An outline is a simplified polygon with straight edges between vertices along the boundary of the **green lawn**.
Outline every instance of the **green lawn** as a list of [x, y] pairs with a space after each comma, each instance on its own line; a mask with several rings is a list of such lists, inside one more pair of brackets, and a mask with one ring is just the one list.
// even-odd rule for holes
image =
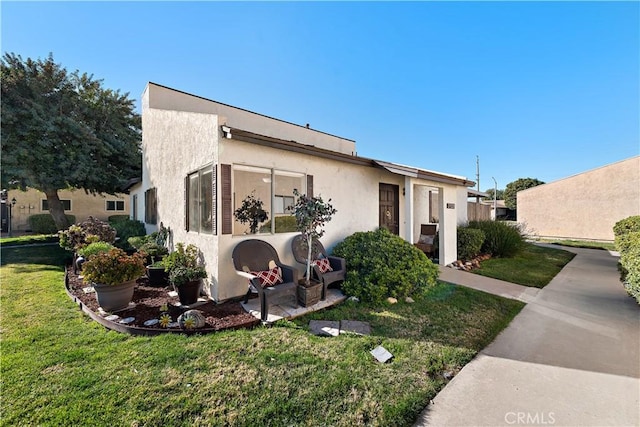
[[[2, 338], [1, 367], [1, 425], [120, 425], [202, 426], [206, 425], [333, 426], [373, 425], [384, 426], [411, 426], [419, 413], [444, 385], [443, 372], [459, 370], [498, 334], [520, 310], [524, 304], [441, 282], [429, 295], [413, 304], [402, 303], [375, 308], [351, 302], [311, 316], [251, 330], [230, 331], [200, 336], [164, 335], [153, 337], [134, 337], [107, 330], [84, 315], [64, 293], [62, 263], [68, 256], [57, 246], [2, 249], [0, 301], [2, 309], [0, 323]], [[310, 318], [363, 320], [371, 323], [373, 334], [367, 337], [344, 335], [332, 339], [313, 336], [306, 330]], [[368, 352], [381, 344], [395, 356], [391, 363], [381, 365]]]
[[506, 281], [527, 286], [542, 288], [550, 282], [575, 255], [562, 249], [539, 246], [527, 243], [521, 251], [515, 256], [511, 258], [492, 258], [481, 262], [481, 268], [472, 271], [473, 273]]
[[547, 243], [565, 246], [572, 247], [594, 249], [599, 249], [613, 251], [617, 250], [613, 242], [582, 241], [578, 240], [546, 240], [542, 239], [540, 243]]
[[14, 246], [35, 244], [48, 243], [58, 243], [58, 235], [24, 235], [24, 236], [0, 238], [0, 246]]

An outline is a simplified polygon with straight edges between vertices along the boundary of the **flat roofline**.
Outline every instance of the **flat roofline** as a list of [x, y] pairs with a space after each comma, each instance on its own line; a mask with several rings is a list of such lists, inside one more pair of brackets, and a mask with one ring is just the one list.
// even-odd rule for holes
[[391, 163], [368, 158], [345, 154], [294, 141], [288, 141], [258, 134], [248, 131], [223, 125], [222, 124], [221, 128], [225, 136], [230, 135], [232, 139], [255, 144], [314, 156], [358, 165], [384, 169], [391, 173], [444, 183], [464, 186], [468, 187], [476, 184], [464, 178], [420, 169]]
[[234, 106], [211, 99], [166, 86], [153, 82], [149, 81], [147, 85], [152, 85], [179, 93], [206, 101], [215, 103], [223, 106], [252, 114], [298, 127], [308, 130], [354, 143], [355, 144], [355, 140], [339, 136], [298, 124], [277, 118], [242, 108]]

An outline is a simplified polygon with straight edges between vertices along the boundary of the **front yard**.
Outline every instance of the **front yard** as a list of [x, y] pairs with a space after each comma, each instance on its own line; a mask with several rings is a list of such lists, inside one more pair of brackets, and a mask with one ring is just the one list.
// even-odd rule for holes
[[[56, 246], [2, 249], [1, 281], [2, 331], [1, 377], [2, 381], [2, 425], [272, 425], [388, 425], [409, 426], [446, 382], [444, 375], [459, 371], [510, 322], [524, 304], [442, 283], [423, 300], [376, 308], [349, 302], [334, 309], [270, 327], [191, 336], [169, 334], [153, 337], [135, 337], [108, 331], [81, 313], [64, 292], [62, 263], [66, 254]], [[315, 337], [307, 331], [310, 318], [370, 321], [372, 336], [343, 335], [333, 338]], [[376, 362], [369, 351], [381, 344], [395, 356], [387, 365]]]
[[473, 273], [522, 285], [541, 288], [547, 285], [576, 254], [561, 249], [542, 246], [526, 243], [522, 249], [515, 255], [509, 258], [492, 258], [481, 262], [481, 268], [473, 270]]

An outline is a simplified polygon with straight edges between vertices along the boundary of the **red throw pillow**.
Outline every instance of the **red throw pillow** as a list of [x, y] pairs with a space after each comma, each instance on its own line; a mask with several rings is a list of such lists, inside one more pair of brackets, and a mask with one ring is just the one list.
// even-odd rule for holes
[[259, 271], [251, 272], [249, 273], [257, 277], [263, 288], [283, 283], [282, 272], [280, 267], [275, 267], [272, 269], [264, 271]]
[[330, 264], [329, 259], [325, 258], [323, 259], [315, 260], [313, 263], [318, 266], [321, 273], [325, 273], [329, 271], [333, 271], [333, 270]]

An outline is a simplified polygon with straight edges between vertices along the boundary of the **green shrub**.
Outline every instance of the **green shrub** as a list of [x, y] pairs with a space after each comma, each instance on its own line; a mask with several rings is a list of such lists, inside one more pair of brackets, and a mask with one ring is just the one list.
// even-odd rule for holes
[[518, 227], [502, 221], [471, 221], [468, 226], [471, 228], [480, 229], [485, 233], [485, 239], [480, 252], [489, 254], [494, 257], [512, 257], [520, 250], [524, 242], [524, 239]]
[[429, 260], [424, 253], [409, 243], [385, 229], [379, 229], [373, 232], [356, 232], [334, 247], [333, 254], [345, 258], [347, 267], [347, 277], [341, 288], [347, 295], [354, 296], [365, 302], [380, 303], [388, 297], [403, 298], [417, 295], [424, 292], [435, 285], [438, 274], [438, 267]]
[[136, 236], [143, 236], [147, 233], [144, 224], [140, 221], [127, 218], [119, 218], [115, 221], [109, 223], [116, 231], [117, 240], [115, 246], [125, 250], [131, 250], [133, 249], [129, 242], [129, 238]]
[[631, 216], [619, 221], [614, 225], [613, 230], [616, 237], [626, 234], [630, 232], [636, 232], [640, 231], [640, 215], [638, 216]]
[[98, 241], [100, 242], [95, 242], [88, 245], [82, 248], [77, 251], [79, 255], [83, 257], [87, 260], [91, 257], [97, 254], [106, 252], [115, 247], [111, 244], [103, 241]]
[[481, 229], [466, 227], [458, 227], [457, 232], [457, 245], [458, 259], [465, 260], [469, 260], [477, 256], [480, 252], [485, 239], [485, 233]]
[[616, 243], [620, 253], [620, 264], [622, 272], [622, 279], [624, 286], [628, 293], [636, 299], [640, 304], [640, 231], [631, 231], [616, 237]]
[[108, 224], [89, 215], [88, 219], [78, 224], [71, 225], [68, 229], [58, 233], [60, 246], [65, 249], [71, 251], [76, 251], [94, 242], [101, 241], [111, 243], [115, 242], [116, 230]]
[[[41, 234], [54, 234], [58, 231], [52, 216], [49, 214], [34, 214], [29, 217], [28, 220], [31, 229], [34, 233]], [[70, 224], [75, 223], [75, 215], [65, 215], [67, 218]]]
[[125, 221], [130, 219], [129, 215], [112, 215], [107, 218], [107, 219], [109, 223], [112, 223], [121, 221]]

